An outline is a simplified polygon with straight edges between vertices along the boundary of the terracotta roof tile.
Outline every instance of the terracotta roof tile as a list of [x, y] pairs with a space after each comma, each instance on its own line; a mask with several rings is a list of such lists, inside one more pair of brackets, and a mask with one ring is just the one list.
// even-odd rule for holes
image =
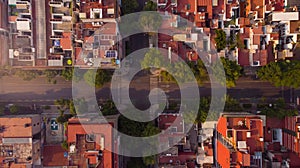
[[69, 122], [67, 130], [67, 141], [68, 143], [72, 143], [76, 142], [76, 135], [95, 134], [100, 134], [104, 136], [105, 138], [104, 142], [105, 142], [104, 146], [103, 157], [103, 164], [105, 168], [111, 168], [112, 166], [113, 161], [112, 158], [112, 152], [108, 151], [113, 149], [112, 147], [113, 143], [112, 126], [109, 124], [96, 124], [98, 123], [92, 124], [94, 123], [88, 124], [80, 123], [78, 119], [70, 119]]
[[16, 21], [18, 17], [19, 16], [9, 16], [9, 21], [12, 22], [16, 22]]
[[196, 7], [195, 0], [178, 0], [177, 6], [178, 12], [182, 12], [183, 13], [188, 12], [193, 13], [196, 9]]
[[72, 33], [70, 32], [63, 32], [63, 38], [61, 38], [60, 42], [63, 50], [71, 50], [72, 48], [72, 38], [71, 40]]
[[[18, 137], [32, 137], [32, 128], [31, 124], [32, 122], [31, 118], [27, 117], [29, 118], [0, 118], [0, 124], [5, 127], [5, 131], [2, 134], [2, 135], [4, 138], [9, 137], [9, 138]], [[25, 128], [25, 124], [28, 124], [27, 128], [26, 126]], [[0, 134], [1, 136], [1, 132]]]
[[68, 161], [67, 157], [64, 157], [64, 153], [67, 152], [66, 150], [61, 147], [61, 145], [55, 145], [51, 146], [44, 146], [43, 155], [43, 166], [49, 167], [52, 166], [66, 166], [68, 165]]
[[238, 63], [242, 66], [248, 66], [250, 65], [249, 58], [249, 50], [240, 49], [238, 55]]
[[253, 11], [257, 11], [258, 13], [258, 18], [263, 18], [264, 16], [264, 11], [263, 13], [264, 9], [263, 11], [265, 5], [264, 2], [265, 1], [259, 0], [252, 0], [251, 3], [252, 1], [251, 6], [251, 10]]

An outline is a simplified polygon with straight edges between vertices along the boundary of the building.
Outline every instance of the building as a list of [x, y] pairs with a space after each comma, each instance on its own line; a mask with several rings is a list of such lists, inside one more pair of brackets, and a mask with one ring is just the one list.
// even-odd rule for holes
[[294, 116], [290, 117], [286, 117], [283, 119], [271, 118], [267, 118], [266, 123], [265, 132], [264, 130], [265, 138], [265, 151], [266, 155], [265, 160], [265, 165], [269, 167], [281, 167], [279, 166], [287, 167], [295, 167], [295, 168], [300, 166], [299, 156], [299, 138], [298, 134], [299, 116]]
[[263, 167], [263, 162], [262, 153], [264, 150], [264, 133], [263, 129], [265, 125], [265, 120], [263, 116], [253, 115], [246, 113], [231, 113], [225, 114], [225, 113], [220, 116], [217, 124], [215, 133], [216, 141], [215, 145], [216, 150], [215, 157], [216, 167], [247, 167], [254, 166]]
[[208, 165], [212, 166], [214, 162], [214, 155], [215, 151], [213, 150], [216, 150], [214, 146], [214, 131], [216, 127], [217, 121], [206, 121], [203, 123], [201, 123], [201, 127], [199, 132], [198, 139], [199, 143], [197, 160], [198, 164], [204, 167], [206, 166], [204, 165]]
[[71, 118], [68, 123], [67, 132], [67, 141], [69, 149], [68, 152], [69, 158], [70, 158], [68, 166], [77, 166], [81, 168], [86, 168], [92, 166], [98, 168], [117, 168], [119, 163], [118, 162], [118, 155], [112, 152], [118, 150], [118, 140], [116, 135], [114, 135], [113, 128], [117, 128], [117, 123], [115, 118], [114, 122], [106, 123], [98, 121], [94, 121], [93, 119], [88, 117], [89, 118]]
[[13, 167], [31, 167], [34, 165], [41, 165], [41, 139], [42, 121], [40, 115], [20, 115], [16, 116], [4, 116], [0, 118], [0, 167], [8, 168]]
[[158, 128], [164, 132], [159, 136], [159, 142], [161, 142], [161, 145], [168, 144], [168, 146], [159, 146], [164, 149], [169, 148], [168, 150], [160, 154], [159, 153], [158, 164], [160, 168], [167, 167], [194, 168], [196, 165], [196, 152], [197, 146], [193, 145], [188, 138], [184, 133], [185, 128], [185, 124], [182, 115], [178, 114], [161, 114], [158, 118]]
[[4, 0], [0, 1], [0, 41], [2, 41], [1, 43], [0, 44], [0, 66], [7, 65], [8, 63], [8, 59], [9, 43], [4, 43], [3, 41], [7, 41], [9, 40], [8, 18], [7, 14], [8, 14], [7, 8], [8, 10], [8, 2], [7, 0]]
[[8, 5], [9, 5], [8, 9], [8, 13], [10, 32], [10, 36], [9, 57], [10, 65], [15, 66], [35, 66], [36, 55], [35, 53], [36, 49], [34, 43], [35, 34], [34, 33], [34, 26], [32, 21], [33, 17], [32, 13], [33, 9], [31, 0], [22, 1], [20, 0], [9, 0]]
[[73, 34], [72, 32], [73, 26], [72, 20], [73, 8], [74, 5], [72, 0], [56, 1], [53, 0], [49, 1], [47, 11], [49, 10], [47, 17], [47, 55], [48, 55], [44, 62], [39, 61], [41, 65], [45, 65], [57, 67], [67, 66], [71, 66], [73, 62], [72, 63], [73, 55], [73, 42], [72, 44]]
[[119, 10], [119, 6], [116, 0], [107, 0], [95, 1], [83, 0], [77, 3], [74, 11], [74, 15], [78, 18], [75, 23], [73, 31], [74, 31], [75, 42], [74, 47], [75, 50], [74, 65], [80, 67], [84, 68], [93, 67], [99, 67], [105, 69], [113, 69], [119, 67], [120, 60], [122, 57], [121, 42], [119, 41], [121, 38], [119, 33], [117, 21], [117, 17], [120, 15]]

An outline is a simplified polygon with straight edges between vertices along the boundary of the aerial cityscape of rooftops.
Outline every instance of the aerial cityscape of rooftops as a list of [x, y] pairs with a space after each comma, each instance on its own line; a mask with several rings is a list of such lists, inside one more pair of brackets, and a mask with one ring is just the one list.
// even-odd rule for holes
[[0, 168], [300, 168], [300, 0], [0, 0]]

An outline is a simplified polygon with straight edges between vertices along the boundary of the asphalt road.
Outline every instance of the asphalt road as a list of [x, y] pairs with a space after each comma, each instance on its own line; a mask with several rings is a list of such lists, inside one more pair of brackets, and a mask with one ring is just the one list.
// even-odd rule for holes
[[[59, 98], [72, 98], [72, 83], [61, 78], [57, 78], [57, 84], [53, 84], [47, 83], [45, 78], [40, 77], [31, 81], [24, 81], [16, 77], [2, 77], [0, 80], [0, 103], [12, 103], [39, 104], [53, 104], [53, 101]], [[247, 79], [242, 77], [237, 83], [236, 87], [227, 90], [227, 93], [231, 96], [238, 99], [252, 99], [264, 97], [271, 98], [277, 98], [281, 96], [281, 89], [273, 87], [272, 85], [267, 82], [256, 81]], [[137, 77], [131, 82], [130, 87], [130, 98], [134, 101], [135, 105], [142, 107], [150, 104], [148, 99], [150, 78], [151, 77]], [[171, 85], [160, 83], [159, 86], [164, 90], [169, 91], [168, 95], [170, 99], [176, 99], [180, 98], [180, 93], [176, 85]], [[106, 84], [103, 88], [96, 90], [96, 94], [98, 99], [107, 99], [111, 97], [110, 90], [110, 84]], [[206, 83], [205, 85], [199, 88], [200, 96], [210, 96], [211, 92], [211, 88], [209, 83]], [[287, 88], [284, 93], [286, 100], [289, 100], [289, 91]], [[300, 95], [299, 90], [295, 91], [295, 95]]]

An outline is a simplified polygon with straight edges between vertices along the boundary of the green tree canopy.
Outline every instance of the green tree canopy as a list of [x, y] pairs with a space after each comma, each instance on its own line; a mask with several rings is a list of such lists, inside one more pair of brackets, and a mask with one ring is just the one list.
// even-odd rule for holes
[[[87, 101], [83, 98], [77, 98], [79, 99], [72, 100], [70, 103], [70, 112], [71, 112], [71, 109], [75, 109], [77, 110], [73, 113], [71, 113], [71, 114], [75, 115], [79, 113], [84, 114], [82, 113], [87, 113], [88, 111], [88, 105]], [[73, 104], [73, 108], [72, 106]]]
[[298, 61], [281, 61], [277, 62], [272, 62], [258, 70], [257, 74], [260, 79], [266, 81], [270, 82], [272, 84], [277, 87], [286, 87], [299, 88], [300, 84], [300, 62]]
[[15, 105], [13, 105], [9, 107], [9, 111], [14, 114], [18, 112], [19, 111], [19, 107]]
[[157, 32], [158, 28], [161, 26], [162, 22], [162, 17], [158, 14], [160, 13], [152, 12], [146, 12], [148, 13], [143, 13], [140, 15], [139, 22], [140, 26], [144, 31], [145, 32], [149, 32], [149, 33], [153, 32]]
[[[226, 58], [223, 57], [219, 59], [221, 60], [213, 64], [212, 69], [214, 77], [218, 80], [219, 80], [220, 83], [228, 88], [234, 87], [236, 85], [236, 81], [241, 75], [242, 66], [238, 65], [236, 61], [232, 61]], [[223, 76], [224, 74], [225, 73], [226, 80], [222, 80], [224, 79]], [[223, 70], [225, 72], [223, 74]], [[221, 64], [222, 62], [222, 66]]]
[[118, 114], [118, 111], [113, 101], [111, 100], [107, 100], [107, 101], [101, 104], [101, 112], [103, 116], [113, 115]]
[[35, 79], [39, 74], [38, 71], [30, 70], [17, 70], [16, 75], [23, 79], [23, 80], [28, 81]]
[[146, 2], [146, 4], [143, 9], [145, 11], [157, 11], [157, 3], [154, 2], [150, 0]]
[[111, 79], [109, 72], [106, 70], [101, 69], [97, 69], [97, 71], [92, 69], [89, 70], [85, 73], [83, 77], [86, 82], [91, 86], [96, 88], [100, 88], [106, 83], [110, 81]]
[[54, 79], [59, 73], [59, 71], [55, 70], [45, 70], [44, 72], [43, 70], [43, 75], [45, 75], [47, 79], [48, 82], [51, 83], [56, 83], [54, 81], [56, 80]]
[[168, 62], [162, 55], [160, 51], [158, 49], [152, 48], [145, 54], [145, 55], [144, 59], [141, 62], [141, 67], [144, 69], [148, 69], [149, 67], [166, 68], [166, 66]]
[[[204, 66], [201, 62], [197, 62], [191, 69], [191, 65], [181, 61], [177, 61], [170, 63], [170, 62], [167, 58], [163, 56], [159, 50], [154, 48], [151, 48], [145, 55], [144, 59], [141, 62], [141, 66], [143, 69], [147, 69], [149, 67], [154, 67], [156, 68], [152, 68], [158, 70], [164, 81], [169, 81], [173, 82], [175, 81], [181, 83], [187, 82], [191, 82], [196, 76], [197, 82], [199, 78], [199, 82], [203, 79], [207, 77], [206, 71], [203, 66]], [[193, 72], [196, 73], [194, 77]]]
[[127, 14], [135, 12], [136, 10], [139, 6], [139, 5], [137, 1], [138, 0], [122, 0], [121, 2], [122, 8], [122, 12], [123, 14]]
[[[220, 113], [221, 112], [225, 111], [226, 112], [239, 112], [243, 111], [243, 109], [239, 104], [239, 102], [235, 99], [227, 95], [226, 96], [217, 98], [218, 99], [210, 100], [213, 98], [209, 97], [201, 97], [200, 99], [198, 112], [197, 110], [196, 115], [194, 111], [185, 112], [183, 116], [185, 122], [190, 124], [203, 123], [206, 121], [214, 121], [218, 120]], [[224, 108], [219, 105], [223, 102], [225, 106]]]
[[279, 118], [280, 119], [284, 119], [285, 117], [292, 116], [296, 116], [298, 115], [298, 111], [297, 109], [293, 109], [289, 107], [287, 107], [285, 102], [284, 99], [277, 99], [273, 104], [269, 105], [267, 105], [262, 109], [261, 114], [265, 115], [269, 117]]
[[226, 45], [226, 35], [225, 31], [221, 29], [218, 29], [215, 31], [216, 35], [215, 39], [216, 45], [216, 47], [218, 51], [225, 49]]
[[202, 85], [205, 80], [206, 82], [209, 78], [208, 79], [208, 75], [206, 67], [201, 59], [198, 59], [195, 65], [193, 62], [190, 62], [189, 64], [194, 74], [199, 85]]
[[82, 79], [83, 70], [80, 69], [75, 67], [69, 68], [71, 67], [66, 67], [66, 68], [62, 70], [61, 75], [66, 81], [71, 81], [71, 80], [76, 82], [80, 81], [81, 77]]

